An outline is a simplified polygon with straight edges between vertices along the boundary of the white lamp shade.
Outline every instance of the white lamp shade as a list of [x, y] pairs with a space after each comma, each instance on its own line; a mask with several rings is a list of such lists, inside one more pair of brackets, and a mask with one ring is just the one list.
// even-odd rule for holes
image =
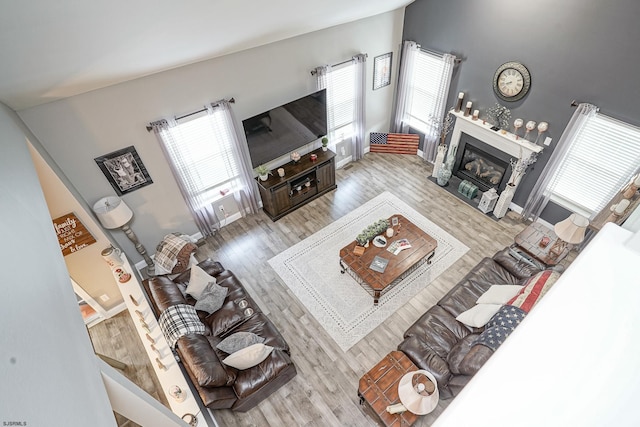
[[572, 213], [569, 217], [562, 221], [555, 224], [554, 229], [555, 234], [562, 240], [571, 244], [580, 244], [584, 239], [586, 228], [589, 224], [588, 219], [578, 214]]
[[93, 210], [99, 220], [104, 227], [108, 229], [112, 229], [121, 227], [129, 222], [133, 218], [133, 213], [129, 207], [118, 197], [114, 196], [109, 196], [101, 199], [96, 202], [93, 207]]
[[[431, 373], [425, 370], [418, 370], [405, 374], [400, 380], [398, 388], [398, 395], [403, 406], [412, 413], [419, 415], [425, 415], [433, 411], [437, 405], [439, 400], [439, 392], [436, 379]], [[434, 384], [435, 390], [430, 394], [416, 390], [413, 384], [413, 377], [419, 374], [423, 374]]]

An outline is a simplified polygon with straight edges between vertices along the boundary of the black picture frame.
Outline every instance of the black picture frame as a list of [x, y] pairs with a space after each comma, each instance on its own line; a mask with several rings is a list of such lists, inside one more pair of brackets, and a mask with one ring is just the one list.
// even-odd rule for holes
[[392, 60], [392, 52], [388, 52], [388, 53], [377, 56], [374, 59], [373, 86], [373, 90], [379, 89], [386, 86], [390, 85], [391, 80]]
[[129, 193], [153, 183], [153, 182], [147, 170], [133, 145], [125, 148], [103, 155], [94, 159], [97, 164], [109, 182], [116, 192], [118, 196]]

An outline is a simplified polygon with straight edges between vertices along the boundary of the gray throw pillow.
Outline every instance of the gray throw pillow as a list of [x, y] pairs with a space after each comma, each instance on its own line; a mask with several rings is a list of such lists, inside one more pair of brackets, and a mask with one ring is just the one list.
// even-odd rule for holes
[[210, 282], [203, 291], [195, 305], [196, 310], [206, 311], [211, 314], [221, 308], [228, 292], [228, 288], [217, 285], [215, 282]]
[[254, 333], [248, 332], [237, 332], [224, 339], [224, 340], [217, 344], [217, 348], [222, 351], [231, 354], [242, 349], [254, 344], [263, 343], [265, 340], [265, 338], [259, 336]]

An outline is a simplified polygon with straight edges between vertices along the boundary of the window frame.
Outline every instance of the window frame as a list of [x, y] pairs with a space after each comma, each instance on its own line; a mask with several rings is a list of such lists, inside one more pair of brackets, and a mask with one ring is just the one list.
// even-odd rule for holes
[[[331, 85], [331, 94], [328, 93], [330, 113], [331, 120], [327, 132], [331, 136], [330, 139], [332, 145], [336, 144], [349, 139], [355, 135], [355, 127], [356, 117], [355, 113], [356, 103], [356, 63], [352, 60], [331, 66], [331, 75], [327, 85]], [[338, 123], [338, 119], [344, 117], [350, 116], [350, 120], [343, 120]], [[340, 111], [344, 111], [346, 113], [336, 114], [337, 107], [340, 107]], [[350, 78], [343, 77], [348, 74]]]
[[[405, 111], [405, 115], [404, 124], [429, 136], [436, 129], [432, 119], [440, 113], [437, 111], [438, 103], [438, 97], [442, 89], [444, 72], [446, 65], [442, 57], [421, 49], [418, 49], [415, 53], [416, 55], [413, 66], [411, 79], [408, 90], [410, 98]], [[422, 107], [416, 104], [416, 94], [422, 94], [421, 98], [429, 98]], [[416, 114], [417, 111], [426, 113], [420, 114]], [[443, 96], [448, 96], [446, 92]]]
[[[225, 197], [219, 191], [232, 186], [235, 180], [240, 179], [241, 169], [235, 156], [232, 135], [233, 129], [226, 119], [223, 111], [215, 108], [211, 112], [204, 114], [199, 114], [176, 120], [173, 126], [161, 130], [169, 134], [169, 138], [163, 138], [166, 150], [172, 158], [184, 187], [192, 199], [197, 200], [196, 208], [200, 209]], [[202, 179], [208, 169], [225, 172], [213, 174], [209, 179]], [[184, 135], [185, 130], [193, 132], [189, 135]], [[203, 153], [207, 154], [204, 158], [199, 155]], [[215, 144], [215, 146], [207, 146], [207, 144]], [[195, 139], [200, 139], [196, 145]], [[200, 129], [193, 129], [198, 125]]]
[[[555, 172], [548, 189], [549, 199], [560, 206], [589, 218], [599, 214], [636, 171], [640, 165], [640, 128], [606, 115], [596, 113], [588, 119], [576, 133], [572, 140], [566, 142], [571, 144], [559, 168]], [[598, 199], [585, 203], [589, 197], [581, 196], [582, 188], [594, 188], [589, 182], [599, 182]], [[613, 157], [607, 160], [603, 152], [605, 147]], [[573, 179], [577, 182], [560, 182], [565, 179]], [[606, 145], [601, 142], [607, 136]], [[559, 190], [559, 186], [565, 187]]]

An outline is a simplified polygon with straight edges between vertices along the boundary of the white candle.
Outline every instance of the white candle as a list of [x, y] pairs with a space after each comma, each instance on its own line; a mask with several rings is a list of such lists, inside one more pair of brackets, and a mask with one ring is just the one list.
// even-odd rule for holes
[[472, 106], [472, 102], [470, 101], [468, 101], [466, 105], [466, 108], [470, 109]]
[[459, 92], [458, 97], [459, 99], [463, 99], [464, 97], [464, 92]]
[[479, 109], [478, 111], [477, 109], [473, 111], [473, 116], [472, 116], [474, 120], [477, 120], [479, 116]]
[[627, 199], [622, 199], [616, 206], [613, 212], [617, 215], [622, 215], [626, 209], [627, 209], [631, 202]]

